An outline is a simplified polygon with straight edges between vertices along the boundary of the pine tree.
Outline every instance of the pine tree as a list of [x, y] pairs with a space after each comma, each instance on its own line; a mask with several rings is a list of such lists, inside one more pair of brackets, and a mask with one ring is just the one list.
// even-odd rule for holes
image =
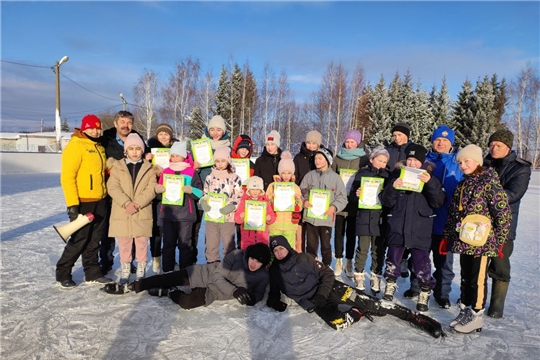
[[430, 139], [433, 132], [436, 127], [429, 103], [429, 95], [426, 90], [421, 90], [421, 83], [418, 82], [412, 106], [412, 117], [409, 121], [409, 125], [411, 128], [411, 141], [421, 145], [428, 149], [431, 148], [431, 144]]
[[482, 81], [478, 80], [475, 91], [475, 100], [473, 108], [472, 130], [471, 137], [471, 142], [483, 148], [487, 148], [489, 136], [495, 131], [496, 123], [496, 117], [494, 104], [495, 102], [495, 95], [491, 82], [486, 75]]
[[436, 126], [446, 125], [452, 129], [454, 129], [455, 125], [451, 116], [451, 109], [452, 103], [448, 94], [448, 89], [446, 81], [446, 77], [444, 77], [441, 84], [441, 88], [437, 93], [435, 87], [433, 89], [431, 95], [431, 111], [433, 115], [433, 120]]
[[69, 132], [70, 130], [68, 123], [67, 117], [66, 119], [65, 117], [61, 124], [61, 132]]
[[201, 107], [194, 107], [191, 111], [186, 120], [189, 127], [188, 133], [188, 137], [190, 140], [199, 139], [204, 135], [204, 130], [206, 126], [206, 121], [203, 117]]
[[471, 143], [473, 114], [474, 95], [472, 91], [472, 85], [468, 79], [462, 84], [462, 89], [457, 96], [457, 100], [452, 107], [452, 120], [455, 125], [455, 143], [454, 147], [457, 149], [465, 146]]
[[385, 81], [383, 76], [381, 75], [380, 81], [375, 86], [369, 104], [370, 120], [372, 124], [370, 137], [365, 139], [370, 146], [387, 145], [391, 136], [391, 130], [394, 124], [390, 111], [391, 105], [391, 100], [388, 91], [385, 86]]
[[[230, 107], [229, 108], [230, 100], [230, 93], [228, 90], [230, 86], [230, 83], [227, 70], [224, 65], [222, 68], [215, 97], [215, 101], [216, 107], [214, 113], [223, 117], [226, 122], [230, 118], [231, 114]], [[211, 119], [207, 119], [207, 123], [208, 121]]]
[[495, 118], [495, 130], [506, 128], [502, 120], [502, 118], [505, 112], [505, 108], [508, 102], [507, 89], [506, 82], [504, 78], [499, 83], [497, 78], [497, 74], [494, 74], [491, 79], [491, 81], [495, 96], [494, 104]]

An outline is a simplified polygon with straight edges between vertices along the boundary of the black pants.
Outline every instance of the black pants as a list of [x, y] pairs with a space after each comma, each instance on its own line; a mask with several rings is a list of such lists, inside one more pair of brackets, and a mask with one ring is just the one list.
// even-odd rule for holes
[[153, 222], [152, 237], [150, 237], [150, 251], [152, 257], [160, 257], [162, 252], [162, 237], [163, 231], [162, 226], [162, 222], [159, 218], [159, 209], [161, 205], [161, 201], [158, 199], [154, 199], [152, 203]]
[[363, 236], [358, 236], [358, 246], [356, 250], [355, 265], [355, 272], [362, 272], [364, 271], [367, 258], [370, 247], [371, 247], [371, 257], [372, 261], [370, 270], [372, 274], [381, 275], [384, 264], [386, 249], [384, 236]]
[[197, 216], [197, 220], [193, 223], [192, 230], [192, 234], [191, 234], [193, 253], [193, 259], [192, 263], [194, 264], [197, 263], [198, 254], [198, 250], [199, 234], [204, 212], [203, 210], [197, 208], [196, 212]]
[[106, 213], [104, 217], [102, 235], [99, 252], [100, 264], [103, 270], [107, 270], [113, 266], [114, 262], [114, 257], [113, 253], [115, 248], [115, 238], [108, 236], [110, 217], [111, 213], [112, 199], [108, 194], [105, 199], [106, 203]]
[[182, 269], [193, 264], [192, 226], [192, 222], [171, 221], [163, 220], [163, 241], [162, 262], [163, 272], [170, 272], [174, 270], [176, 255], [176, 248], [179, 248], [179, 267]]
[[345, 243], [346, 253], [346, 259], [353, 259], [355, 254], [356, 240], [356, 216], [351, 216], [347, 217], [339, 215], [336, 215], [334, 235], [335, 257], [338, 258], [342, 258], [343, 256], [344, 236], [346, 239]]
[[483, 309], [485, 306], [487, 295], [487, 273], [489, 258], [485, 256], [476, 257], [472, 255], [464, 255], [460, 255], [461, 279], [461, 303], [466, 306], [471, 306], [473, 310], [477, 311]]
[[322, 259], [322, 263], [330, 267], [332, 260], [332, 253], [330, 241], [331, 236], [332, 228], [327, 226], [315, 226], [309, 223], [304, 222], [304, 226], [306, 230], [307, 242], [306, 252], [313, 255], [314, 257], [318, 257], [319, 245], [319, 239], [320, 239]]
[[90, 212], [94, 215], [94, 220], [71, 235], [56, 266], [56, 281], [72, 280], [72, 269], [79, 257], [82, 256], [82, 263], [86, 281], [91, 281], [99, 278], [103, 276], [98, 260], [98, 254], [102, 237], [103, 227], [104, 221], [107, 214], [107, 201], [104, 199], [96, 202], [80, 203], [80, 213], [83, 214]]
[[510, 273], [511, 267], [509, 258], [513, 252], [514, 244], [514, 240], [508, 240], [503, 247], [503, 258], [497, 257], [490, 257], [489, 262], [488, 273], [491, 278], [505, 282], [509, 282], [511, 278]]

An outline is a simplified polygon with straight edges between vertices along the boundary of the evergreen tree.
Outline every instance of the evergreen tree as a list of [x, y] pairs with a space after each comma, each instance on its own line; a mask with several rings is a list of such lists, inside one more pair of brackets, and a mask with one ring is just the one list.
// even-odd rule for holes
[[433, 115], [433, 120], [436, 126], [442, 125], [446, 125], [452, 129], [454, 129], [455, 125], [451, 116], [451, 109], [452, 103], [448, 94], [448, 89], [446, 81], [446, 76], [442, 80], [441, 89], [437, 92], [435, 91], [435, 87], [433, 88], [430, 99], [431, 103], [431, 111]]
[[69, 132], [70, 130], [68, 123], [67, 117], [66, 119], [65, 117], [61, 124], [61, 132]]
[[387, 145], [391, 136], [391, 130], [394, 124], [394, 121], [391, 117], [391, 101], [389, 93], [385, 85], [384, 77], [381, 75], [380, 81], [376, 84], [369, 102], [369, 112], [370, 114], [369, 119], [372, 125], [371, 128], [369, 138], [366, 137], [366, 141], [370, 146]]
[[484, 149], [488, 147], [488, 138], [495, 130], [496, 117], [494, 104], [495, 102], [495, 94], [493, 90], [492, 84], [489, 78], [486, 75], [482, 81], [478, 80], [475, 91], [475, 100], [473, 108], [472, 131], [470, 141]]
[[462, 84], [462, 89], [457, 96], [457, 100], [452, 107], [452, 121], [454, 125], [455, 135], [455, 143], [454, 147], [457, 149], [465, 146], [471, 143], [473, 114], [474, 95], [472, 89], [472, 85], [468, 79]]
[[412, 117], [409, 122], [409, 126], [411, 127], [411, 141], [421, 145], [429, 149], [431, 146], [430, 138], [435, 128], [436, 128], [433, 115], [430, 108], [429, 101], [429, 95], [426, 90], [421, 90], [421, 83], [418, 83], [411, 109], [412, 109]]
[[200, 107], [194, 107], [191, 111], [186, 120], [189, 127], [188, 136], [189, 140], [200, 139], [204, 134], [204, 130], [206, 126], [207, 121], [203, 118], [202, 111]]
[[370, 107], [369, 107], [372, 95], [372, 89], [370, 84], [368, 83], [362, 90], [356, 101], [351, 128], [360, 130], [362, 132], [364, 140], [370, 139], [371, 136], [374, 131], [373, 125], [370, 119]]
[[506, 82], [504, 78], [499, 83], [497, 78], [497, 74], [494, 74], [491, 79], [491, 81], [495, 96], [494, 104], [495, 118], [495, 130], [506, 128], [502, 120], [502, 118], [505, 112], [505, 108], [508, 101]]
[[[222, 68], [215, 97], [215, 101], [216, 107], [214, 113], [223, 117], [226, 122], [230, 117], [231, 113], [229, 105], [230, 103], [230, 93], [228, 90], [230, 86], [230, 83], [227, 70], [223, 65]], [[207, 119], [207, 123], [208, 121], [211, 119]]]
[[227, 130], [232, 140], [238, 135], [239, 131], [241, 111], [241, 96], [243, 84], [243, 75], [239, 66], [235, 64], [233, 74], [228, 73], [224, 65], [222, 68], [215, 100], [216, 104], [216, 113], [222, 116], [225, 121]]

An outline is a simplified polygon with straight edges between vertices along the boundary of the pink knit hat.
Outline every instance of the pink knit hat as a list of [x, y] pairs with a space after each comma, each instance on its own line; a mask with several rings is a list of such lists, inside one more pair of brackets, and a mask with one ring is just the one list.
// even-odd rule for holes
[[280, 174], [284, 171], [289, 171], [294, 174], [295, 170], [295, 165], [293, 160], [292, 155], [289, 151], [283, 151], [281, 155], [281, 159], [278, 165], [278, 174]]
[[134, 145], [139, 146], [143, 151], [144, 153], [145, 147], [144, 143], [143, 141], [139, 135], [135, 133], [130, 133], [127, 137], [127, 138], [124, 142], [124, 151], [127, 151], [128, 146]]
[[229, 147], [223, 146], [225, 147], [220, 147], [215, 150], [214, 155], [214, 161], [216, 161], [218, 159], [224, 159], [229, 163], [231, 163], [231, 150]]

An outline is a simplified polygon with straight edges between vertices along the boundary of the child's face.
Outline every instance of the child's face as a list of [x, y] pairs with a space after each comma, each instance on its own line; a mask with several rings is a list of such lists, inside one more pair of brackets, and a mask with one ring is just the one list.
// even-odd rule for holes
[[293, 175], [291, 171], [287, 170], [284, 170], [280, 175], [281, 179], [285, 182], [290, 182], [292, 178]]
[[224, 170], [226, 169], [228, 165], [228, 161], [224, 159], [216, 159], [215, 161], [215, 165], [218, 170]]
[[278, 146], [274, 143], [270, 143], [270, 142], [265, 144], [266, 150], [269, 154], [273, 154], [271, 155], [277, 154]]
[[255, 259], [251, 257], [249, 257], [248, 260], [248, 264], [249, 270], [253, 272], [258, 270], [262, 267], [262, 263]]
[[394, 142], [396, 143], [396, 145], [400, 146], [408, 142], [408, 138], [407, 135], [399, 131], [394, 131], [392, 134]]
[[314, 160], [316, 168], [323, 171], [329, 168], [328, 163], [324, 155], [317, 153], [315, 156]]
[[162, 131], [157, 134], [157, 138], [159, 142], [163, 145], [167, 145], [170, 143], [171, 137], [168, 132]]
[[319, 145], [317, 143], [309, 141], [306, 141], [305, 144], [306, 144], [306, 148], [310, 151], [315, 151], [319, 149]]
[[421, 162], [415, 158], [411, 157], [408, 157], [406, 161], [406, 166], [413, 168], [419, 169], [422, 165], [422, 162]]
[[170, 157], [170, 162], [175, 163], [184, 162], [185, 160], [185, 158], [177, 154], [171, 154]]
[[133, 161], [137, 161], [142, 158], [143, 151], [140, 146], [134, 145], [130, 145], [126, 150], [126, 154], [127, 158]]
[[358, 143], [355, 140], [351, 139], [346, 139], [344, 143], [346, 149], [349, 150], [354, 149], [358, 147]]
[[253, 198], [258, 198], [261, 194], [262, 196], [262, 190], [258, 189], [251, 189], [249, 190], [248, 191], [248, 195]]
[[384, 155], [379, 155], [369, 160], [374, 168], [379, 169], [385, 168], [388, 162], [388, 158]]
[[249, 150], [244, 148], [241, 148], [236, 151], [236, 153], [242, 158], [244, 158], [248, 156], [249, 154]]
[[219, 140], [223, 136], [224, 132], [221, 128], [210, 128], [209, 130], [209, 134], [212, 139], [215, 140]]
[[471, 159], [467, 158], [463, 158], [458, 161], [458, 162], [460, 169], [465, 175], [469, 175], [475, 171], [479, 164], [475, 161]]

